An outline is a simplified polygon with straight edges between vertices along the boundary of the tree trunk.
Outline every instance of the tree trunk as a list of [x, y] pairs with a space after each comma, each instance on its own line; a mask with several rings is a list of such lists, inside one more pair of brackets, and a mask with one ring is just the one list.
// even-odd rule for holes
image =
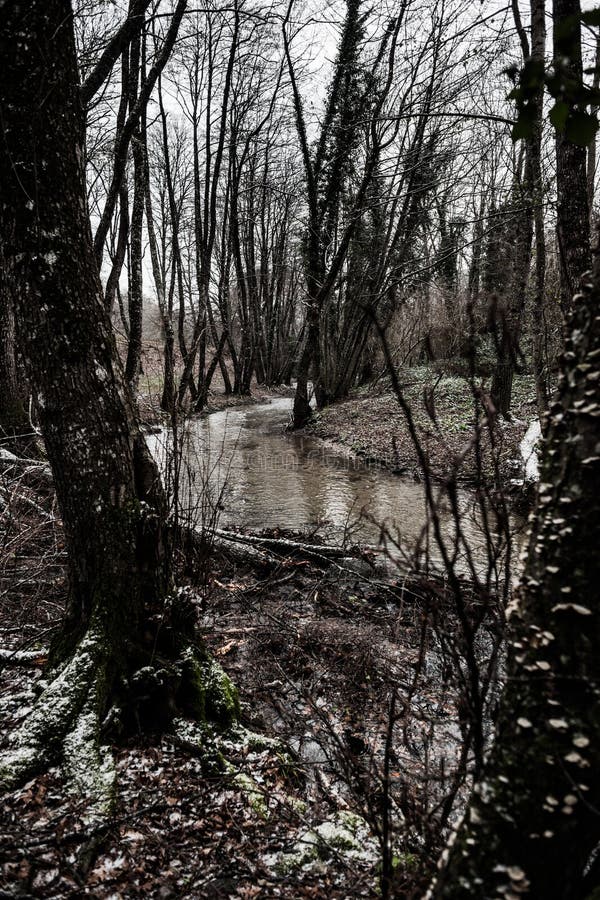
[[[518, 166], [516, 182], [518, 188], [515, 199], [519, 211], [512, 226], [515, 233], [512, 237], [512, 269], [506, 306], [502, 320], [496, 324], [500, 331], [497, 363], [494, 371], [491, 388], [491, 398], [498, 414], [506, 417], [510, 415], [513, 381], [518, 357], [523, 315], [525, 307], [533, 238], [536, 191], [535, 177], [541, 137], [541, 123], [543, 88], [537, 94], [536, 123], [534, 134], [526, 141], [522, 180]], [[512, 0], [513, 15], [522, 50], [524, 64], [533, 59], [525, 29], [522, 24], [517, 0]], [[536, 63], [543, 65], [543, 47], [540, 59], [539, 35], [535, 45]]]
[[[128, 348], [125, 369], [125, 376], [135, 398], [137, 394], [141, 364], [143, 321], [143, 275], [142, 268], [143, 246], [143, 227], [145, 192], [145, 174], [144, 143], [141, 125], [135, 129], [132, 139], [133, 175], [134, 180], [130, 238], [131, 250], [130, 287], [128, 301], [129, 323]], [[142, 80], [142, 72], [145, 68], [143, 58], [145, 51], [145, 41], [138, 35], [131, 43], [131, 49], [129, 71], [129, 102], [130, 114], [135, 108], [138, 92], [138, 81]], [[144, 122], [143, 111], [140, 122]]]
[[[588, 205], [590, 217], [590, 231], [593, 232], [594, 224], [594, 203], [597, 150], [597, 139], [595, 134], [587, 148], [587, 183]], [[593, 90], [597, 92], [600, 87], [600, 35], [597, 35], [596, 40], [594, 67], [594, 71], [592, 85]], [[598, 106], [595, 104], [590, 107], [590, 111], [593, 115], [598, 113]]]
[[[112, 314], [115, 299], [122, 269], [126, 256], [129, 234], [129, 205], [127, 179], [123, 178], [119, 191], [119, 224], [116, 248], [105, 290], [105, 304], [110, 316]], [[129, 48], [126, 48], [122, 55], [121, 66], [121, 95], [116, 124], [116, 132], [119, 136], [125, 124], [129, 99]], [[130, 0], [129, 13], [129, 18], [135, 14], [134, 4]]]
[[[567, 313], [573, 294], [577, 291], [580, 278], [591, 266], [590, 245], [590, 232], [586, 167], [587, 148], [569, 142], [563, 132], [557, 130], [556, 138], [557, 220], [557, 236], [560, 270], [560, 296], [563, 313]], [[583, 80], [581, 45], [581, 5], [579, 0], [553, 0], [553, 22], [554, 58], [570, 78], [580, 84]], [[564, 51], [560, 44], [561, 32], [569, 22], [575, 23], [569, 57], [565, 63]]]
[[497, 413], [505, 417], [510, 415], [513, 382], [520, 352], [520, 340], [530, 266], [533, 234], [533, 192], [531, 158], [531, 147], [527, 146], [524, 179], [517, 196], [520, 209], [513, 226], [515, 233], [512, 250], [512, 269], [506, 303], [495, 324], [497, 337], [497, 362], [494, 370], [490, 394]]
[[[70, 573], [70, 593], [65, 623], [52, 651], [54, 677], [12, 739], [12, 746], [0, 755], [0, 787], [9, 789], [60, 755], [74, 780], [106, 809], [111, 770], [100, 747], [101, 725], [113, 701], [117, 701], [125, 725], [163, 727], [179, 709], [205, 716], [210, 704], [202, 680], [201, 657], [191, 646], [193, 615], [179, 603], [166, 603], [172, 587], [166, 525], [166, 508], [158, 474], [135, 419], [103, 299], [85, 199], [82, 138], [83, 133], [72, 15], [69, 0], [32, 0], [27, 4], [1, 3], [0, 51], [5, 73], [0, 88], [4, 135], [0, 150], [3, 215], [0, 221], [0, 240], [15, 278], [15, 310], [19, 345], [35, 398], [64, 526]], [[235, 713], [235, 697], [223, 711], [227, 717]], [[156, 658], [160, 659], [161, 677], [156, 677]]]
[[25, 452], [30, 456], [33, 436], [25, 405], [23, 386], [20, 382], [16, 360], [15, 327], [11, 282], [2, 251], [2, 244], [0, 239], [0, 448]]
[[529, 541], [527, 562], [516, 600], [508, 612], [511, 621], [506, 684], [493, 750], [431, 897], [440, 898], [490, 897], [516, 895], [563, 900], [591, 897], [592, 884], [586, 886], [584, 873], [600, 840], [600, 763], [598, 686], [600, 682], [600, 596], [600, 559], [597, 550], [600, 539], [600, 456], [598, 452], [598, 423], [600, 415], [600, 267], [597, 255], [593, 280], [574, 301], [557, 397], [551, 407], [536, 510]]
[[318, 383], [318, 375], [315, 375], [314, 369], [319, 360], [319, 310], [310, 307], [307, 316], [306, 340], [299, 359], [297, 373], [297, 380], [293, 406], [293, 427], [297, 429], [305, 427], [312, 417], [312, 412], [309, 399], [308, 386], [311, 364], [313, 365], [313, 382]]
[[[533, 190], [535, 240], [535, 283], [533, 300], [532, 349], [538, 416], [544, 424], [549, 402], [547, 365], [545, 347], [546, 340], [545, 301], [546, 253], [544, 220], [543, 191], [543, 179], [541, 159], [543, 124], [543, 85], [540, 85], [537, 95], [533, 135], [530, 144]], [[531, 36], [532, 60], [544, 65], [546, 38], [545, 13], [545, 0], [531, 0]]]
[[[5, 214], [2, 220], [2, 241], [13, 262], [18, 340], [34, 393], [67, 536], [71, 574], [68, 629], [80, 634], [98, 612], [131, 633], [135, 631], [145, 599], [164, 597], [170, 586], [168, 563], [160, 528], [142, 526], [139, 502], [156, 492], [158, 475], [149, 458], [125, 392], [110, 325], [102, 303], [98, 269], [93, 256], [85, 197], [80, 137], [81, 116], [70, 10], [66, 0], [35, 0], [26, 13], [9, 12], [2, 31], [4, 58], [13, 76], [3, 82], [4, 108], [9, 111], [9, 126], [0, 154], [0, 166]], [[34, 52], [9, 39], [15, 29], [27, 29]], [[44, 103], [37, 101], [51, 87]]]

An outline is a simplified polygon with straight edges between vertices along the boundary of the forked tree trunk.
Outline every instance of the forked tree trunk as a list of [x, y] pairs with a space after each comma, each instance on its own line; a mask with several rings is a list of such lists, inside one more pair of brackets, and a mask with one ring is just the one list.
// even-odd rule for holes
[[570, 900], [597, 896], [598, 862], [584, 875], [600, 842], [600, 706], [598, 699], [600, 680], [600, 557], [597, 551], [600, 539], [600, 456], [598, 443], [600, 412], [600, 260], [596, 258], [594, 278], [574, 301], [557, 397], [551, 407], [536, 509], [529, 541], [526, 567], [513, 609], [509, 609], [509, 654], [506, 683], [494, 748], [431, 896], [437, 898], [484, 898], [516, 896]]

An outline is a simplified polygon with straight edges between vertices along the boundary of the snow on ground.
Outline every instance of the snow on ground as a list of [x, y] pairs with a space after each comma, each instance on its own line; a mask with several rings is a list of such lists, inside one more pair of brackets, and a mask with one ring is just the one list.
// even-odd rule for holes
[[541, 428], [539, 419], [535, 418], [530, 423], [526, 433], [519, 446], [524, 468], [524, 477], [526, 483], [535, 482], [539, 480], [539, 443], [541, 439]]

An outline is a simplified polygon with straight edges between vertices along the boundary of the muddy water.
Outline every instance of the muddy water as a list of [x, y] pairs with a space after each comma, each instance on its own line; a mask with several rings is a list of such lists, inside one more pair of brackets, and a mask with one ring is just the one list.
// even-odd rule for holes
[[[410, 553], [421, 539], [425, 551], [424, 529], [427, 522], [423, 485], [410, 478], [399, 477], [363, 460], [328, 447], [318, 440], [286, 430], [291, 418], [291, 398], [216, 413], [189, 423], [182, 445], [190, 478], [184, 480], [183, 503], [198, 504], [201, 495], [205, 498], [198, 515], [208, 517], [212, 509], [218, 508], [220, 527], [241, 526], [253, 529], [280, 527], [308, 532], [317, 528], [329, 541], [378, 545], [383, 524]], [[485, 542], [472, 492], [465, 490], [459, 496], [463, 530], [474, 555], [481, 563], [485, 554]], [[454, 535], [453, 518], [442, 506], [440, 517], [447, 539]], [[151, 437], [152, 450], [164, 459], [165, 435]], [[439, 555], [431, 546], [431, 557], [439, 562]]]

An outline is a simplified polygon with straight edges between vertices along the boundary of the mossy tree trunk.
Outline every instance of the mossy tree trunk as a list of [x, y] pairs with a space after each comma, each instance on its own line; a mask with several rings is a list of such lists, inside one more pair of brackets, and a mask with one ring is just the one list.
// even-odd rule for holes
[[[15, 315], [18, 341], [34, 395], [63, 520], [70, 568], [70, 594], [64, 626], [52, 651], [54, 679], [14, 737], [15, 751], [0, 755], [0, 785], [10, 787], [61, 751], [67, 763], [79, 754], [82, 772], [99, 763], [100, 723], [114, 702], [125, 712], [129, 723], [160, 727], [178, 712], [206, 710], [206, 697], [201, 682], [205, 658], [193, 649], [193, 615], [173, 599], [164, 500], [158, 474], [135, 418], [104, 303], [87, 211], [83, 163], [83, 115], [80, 103], [72, 14], [69, 0], [31, 0], [28, 4], [0, 1], [0, 51], [5, 75], [0, 86], [3, 140], [0, 144], [0, 182], [2, 186], [1, 242], [14, 278]], [[72, 734], [82, 735], [78, 751], [72, 748]]]
[[593, 277], [574, 301], [557, 396], [550, 410], [537, 503], [530, 534], [526, 565], [517, 598], [509, 612], [509, 654], [506, 685], [493, 751], [450, 850], [446, 852], [441, 873], [429, 896], [439, 898], [521, 896], [570, 900], [591, 896], [594, 868], [584, 875], [600, 840], [600, 558], [597, 551], [600, 539], [600, 316], [600, 261], [597, 255]]

